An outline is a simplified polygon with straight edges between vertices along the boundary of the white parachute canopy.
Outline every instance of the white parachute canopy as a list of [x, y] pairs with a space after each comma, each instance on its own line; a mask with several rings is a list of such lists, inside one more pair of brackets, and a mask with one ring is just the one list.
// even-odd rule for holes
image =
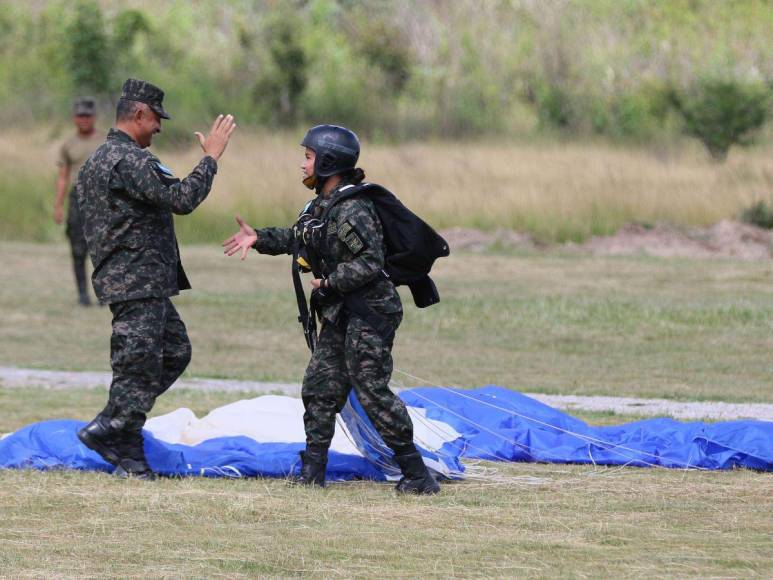
[[[260, 443], [305, 443], [303, 419], [304, 408], [300, 399], [285, 396], [265, 395], [256, 398], [238, 401], [215, 409], [200, 420], [189, 408], [181, 408], [167, 414], [149, 419], [144, 428], [161, 441], [172, 444], [195, 445], [218, 438], [244, 436]], [[337, 422], [335, 434], [331, 446], [331, 451], [367, 459], [382, 470], [388, 479], [399, 479], [400, 473], [390, 453], [360, 409], [355, 409], [348, 402]], [[448, 478], [459, 478], [461, 474], [451, 461], [444, 461], [442, 447], [459, 439], [460, 435], [456, 430], [446, 423], [427, 418], [425, 408], [407, 407], [414, 425], [414, 439], [422, 451], [426, 464], [438, 474]]]

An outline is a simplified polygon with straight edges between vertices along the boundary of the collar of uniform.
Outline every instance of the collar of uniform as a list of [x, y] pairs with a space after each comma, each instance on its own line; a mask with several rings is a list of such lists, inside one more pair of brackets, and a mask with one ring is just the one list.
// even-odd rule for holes
[[335, 186], [329, 193], [326, 199], [332, 199], [341, 193], [341, 189], [348, 185], [351, 185], [348, 180], [344, 179]]
[[136, 144], [136, 142], [128, 134], [121, 130], [113, 128], [108, 130], [107, 140], [116, 140]]

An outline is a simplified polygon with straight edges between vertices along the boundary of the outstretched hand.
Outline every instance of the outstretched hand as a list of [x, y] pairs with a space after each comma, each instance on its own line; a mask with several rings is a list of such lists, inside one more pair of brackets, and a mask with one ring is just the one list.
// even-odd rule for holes
[[200, 132], [195, 133], [204, 152], [218, 161], [225, 150], [227, 146], [231, 136], [236, 128], [233, 115], [229, 115], [223, 116], [221, 113], [215, 120], [210, 132], [206, 137]]
[[231, 256], [241, 250], [241, 260], [245, 259], [250, 248], [257, 241], [258, 237], [256, 232], [252, 227], [245, 223], [239, 215], [236, 215], [235, 218], [240, 228], [238, 232], [223, 242], [224, 252], [227, 256]]

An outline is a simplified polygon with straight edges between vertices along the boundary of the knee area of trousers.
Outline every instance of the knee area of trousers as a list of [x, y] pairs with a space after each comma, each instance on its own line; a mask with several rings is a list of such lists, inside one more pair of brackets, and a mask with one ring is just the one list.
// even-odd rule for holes
[[187, 368], [192, 359], [192, 349], [189, 342], [186, 344], [178, 345], [170, 352], [169, 350], [165, 350], [164, 355], [164, 365], [165, 369], [173, 371], [179, 375]]
[[190, 343], [187, 343], [185, 346], [181, 347], [175, 358], [177, 362], [183, 370], [188, 366], [192, 359], [192, 348]]
[[187, 342], [184, 349], [184, 357], [183, 357], [186, 362], [186, 364], [190, 362], [192, 358], [192, 346], [190, 342]]

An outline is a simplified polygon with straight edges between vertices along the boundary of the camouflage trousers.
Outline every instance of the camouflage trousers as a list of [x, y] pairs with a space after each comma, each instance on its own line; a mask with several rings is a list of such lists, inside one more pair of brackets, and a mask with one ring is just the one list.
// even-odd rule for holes
[[111, 304], [110, 308], [113, 314], [111, 345], [111, 363], [113, 374], [107, 405], [101, 415], [109, 420], [112, 427], [125, 432], [140, 432], [146, 420], [146, 415], [152, 408], [157, 397], [167, 390], [184, 371], [191, 359], [191, 347], [185, 326], [169, 298], [147, 298]]
[[71, 245], [71, 252], [74, 259], [77, 258], [85, 259], [88, 254], [88, 250], [82, 223], [81, 217], [78, 211], [77, 202], [74, 196], [74, 191], [70, 191], [68, 213], [66, 223], [66, 233]]
[[69, 200], [68, 213], [66, 223], [66, 234], [70, 242], [71, 254], [73, 262], [73, 269], [78, 290], [81, 295], [87, 293], [86, 269], [86, 259], [88, 255], [88, 250], [81, 219], [77, 206], [77, 202], [74, 195], [74, 189], [69, 193]]
[[[316, 348], [304, 376], [302, 388], [302, 398], [305, 410], [304, 423], [308, 446], [329, 447], [335, 431], [336, 414], [341, 411], [352, 388], [375, 428], [389, 447], [398, 452], [413, 447], [413, 426], [404, 403], [388, 387], [393, 367], [391, 352], [392, 344], [386, 344], [378, 333], [357, 316], [351, 316], [346, 324], [336, 325], [327, 322], [323, 323]], [[402, 313], [388, 316], [396, 329], [402, 318]]]

